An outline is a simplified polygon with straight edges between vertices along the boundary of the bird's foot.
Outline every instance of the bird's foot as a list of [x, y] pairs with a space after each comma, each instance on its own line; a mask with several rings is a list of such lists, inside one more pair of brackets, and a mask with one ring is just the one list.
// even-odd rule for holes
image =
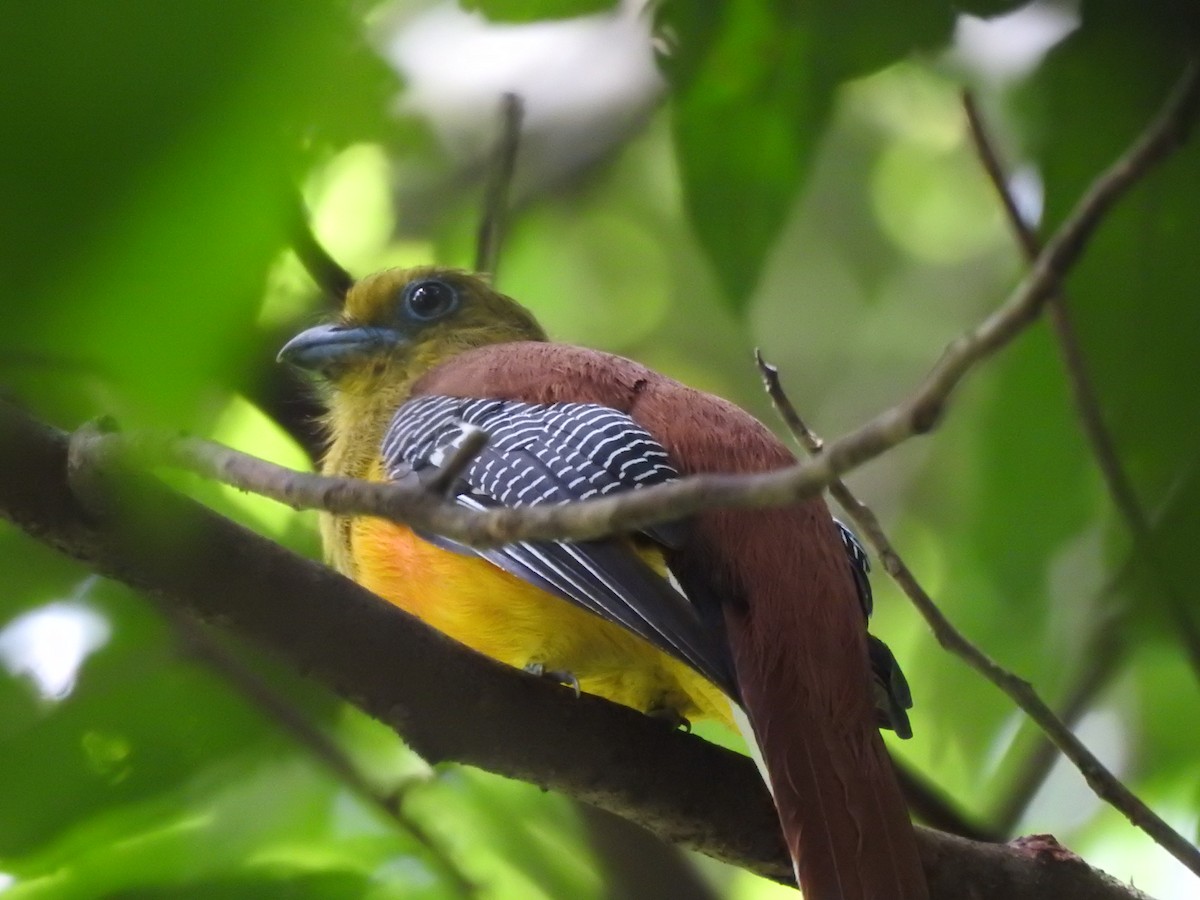
[[691, 733], [692, 728], [689, 720], [676, 709], [671, 707], [659, 707], [647, 711], [647, 716], [663, 723], [673, 730], [681, 729], [687, 733]]
[[530, 662], [523, 667], [525, 672], [569, 687], [573, 690], [576, 697], [580, 697], [581, 691], [579, 681], [573, 673], [564, 670], [548, 669], [543, 662]]

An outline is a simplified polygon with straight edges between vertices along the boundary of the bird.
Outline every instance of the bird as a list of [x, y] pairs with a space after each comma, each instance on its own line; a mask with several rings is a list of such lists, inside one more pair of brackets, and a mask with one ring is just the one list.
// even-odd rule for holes
[[[928, 895], [915, 837], [879, 726], [909, 737], [909, 688], [889, 648], [866, 630], [871, 601], [866, 553], [818, 496], [792, 505], [766, 509], [715, 509], [632, 533], [585, 541], [523, 541], [481, 549], [384, 519], [322, 514], [321, 531], [328, 561], [339, 571], [456, 640], [503, 662], [676, 723], [712, 719], [742, 729], [770, 788], [797, 880], [806, 900], [925, 900]], [[796, 458], [764, 424], [732, 403], [682, 384], [634, 361], [589, 348], [551, 342], [531, 312], [470, 271], [428, 266], [380, 271], [354, 283], [336, 320], [301, 331], [280, 350], [279, 359], [317, 374], [329, 440], [321, 471], [328, 474], [427, 487], [472, 510], [574, 501], [640, 489], [697, 474], [766, 472], [794, 464]], [[462, 460], [459, 450], [479, 430], [478, 451]]]

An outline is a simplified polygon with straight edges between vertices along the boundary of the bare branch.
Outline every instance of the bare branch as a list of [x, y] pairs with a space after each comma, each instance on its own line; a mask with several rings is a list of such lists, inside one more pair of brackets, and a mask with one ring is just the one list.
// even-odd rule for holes
[[228, 682], [231, 687], [310, 752], [327, 770], [362, 799], [393, 821], [422, 847], [428, 859], [432, 860], [462, 896], [475, 897], [480, 894], [479, 887], [468, 879], [440, 845], [421, 824], [404, 813], [399, 792], [384, 793], [366, 777], [337, 743], [316, 726], [305, 714], [205, 630], [205, 626], [176, 605], [159, 603], [158, 607], [174, 630], [181, 649], [185, 654], [206, 665]]
[[[1155, 813], [1100, 762], [1042, 700], [1030, 684], [997, 664], [953, 626], [913, 574], [890, 541], [873, 511], [853, 494], [839, 477], [830, 483], [829, 491], [865, 535], [888, 572], [914, 604], [943, 648], [959, 657], [1008, 695], [1047, 735], [1069, 760], [1074, 763], [1097, 796], [1106, 801], [1196, 874], [1200, 876], [1200, 851]], [[760, 370], [769, 393], [800, 444], [811, 453], [821, 454], [822, 441], [803, 421], [779, 384], [778, 371], [759, 357]]]
[[[1166, 575], [1153, 539], [1148, 518], [1120, 458], [1112, 433], [1106, 424], [1071, 315], [1067, 294], [1061, 287], [1048, 299], [1049, 318], [1054, 332], [1075, 407], [1112, 501], [1132, 536], [1136, 550], [1147, 561], [1156, 594], [1164, 599], [1194, 673], [1200, 679], [1200, 629], [1190, 611], [1190, 605]], [[1027, 260], [1034, 263], [1041, 251], [1041, 243], [1035, 232], [1023, 218], [1009, 189], [1003, 166], [972, 94], [963, 92], [963, 103], [971, 135], [982, 164], [1000, 199], [1010, 226]]]
[[462, 424], [463, 431], [460, 443], [454, 448], [454, 452], [438, 468], [436, 474], [425, 486], [426, 490], [441, 497], [447, 496], [459, 478], [486, 446], [489, 439], [488, 431], [473, 425]]
[[[1105, 686], [1111, 683], [1127, 646], [1116, 629], [1106, 623], [1098, 632], [1085, 655], [1086, 663], [1074, 680], [1058, 710], [1058, 716], [1067, 727], [1073, 729], [1092, 704], [1095, 698]], [[1003, 834], [1012, 834], [1060, 755], [1056, 744], [1043, 732], [1039, 730], [1037, 742], [1030, 750], [995, 814], [996, 827]]]
[[[896, 760], [895, 764], [902, 789], [911, 811], [922, 820], [939, 829], [982, 841], [999, 841], [1004, 831], [996, 831], [968, 820], [949, 800], [906, 769]], [[764, 359], [760, 350], [755, 349], [755, 358], [764, 386], [775, 409], [792, 435], [806, 452], [815, 455], [822, 451], [824, 442], [807, 427], [787, 395], [780, 381], [778, 368]], [[853, 499], [844, 483], [839, 479], [834, 481], [830, 487], [841, 504]]]
[[[982, 120], [982, 116], [971, 90], [964, 89], [960, 95], [973, 145], [982, 165], [1004, 208], [1006, 219], [1028, 262], [1034, 262], [1042, 250], [1041, 242], [1025, 221], [1008, 186], [1007, 177], [997, 151]], [[1050, 297], [1051, 304], [1064, 295], [1061, 288]]]
[[[1090, 707], [1092, 698], [1107, 686], [1118, 672], [1122, 657], [1130, 650], [1128, 620], [1136, 605], [1136, 600], [1127, 596], [1114, 603], [1111, 599], [1123, 593], [1122, 588], [1137, 568], [1138, 559], [1135, 552], [1110, 578], [1092, 605], [1100, 607], [1099, 621], [1094, 622], [1092, 635], [1081, 656], [1087, 663], [1066, 693], [1060, 716], [1069, 726]], [[1000, 804], [996, 817], [1003, 826], [1004, 833], [1010, 833], [1057, 758], [1057, 749], [1044, 733], [1038, 731], [1039, 743], [1029, 751], [1026, 761], [1009, 788], [1009, 796]], [[1165, 516], [1165, 510], [1178, 498], [1170, 497], [1158, 513]], [[1156, 532], [1164, 526], [1156, 517], [1151, 526]]]
[[1195, 121], [1200, 101], [1200, 71], [1193, 63], [1187, 69], [1165, 106], [1131, 148], [1094, 181], [1038, 257], [1024, 281], [1009, 299], [981, 324], [952, 342], [921, 388], [900, 410], [907, 414], [913, 433], [927, 431], [937, 422], [950, 392], [975, 364], [1008, 343], [1035, 318], [1078, 258], [1106, 213], [1133, 184], [1186, 140]]
[[[322, 430], [318, 423], [321, 410], [314, 393], [296, 372], [284, 369], [273, 362], [272, 354], [293, 331], [290, 325], [286, 337], [274, 328], [259, 327], [242, 332], [243, 340], [237, 343], [242, 362], [234, 368], [239, 377], [230, 387], [246, 396], [270, 416], [300, 444], [312, 460], [318, 459], [324, 445]], [[321, 291], [327, 308], [339, 307], [353, 283], [353, 277], [328, 252], [313, 233], [304, 199], [296, 187], [290, 187], [288, 211], [291, 249], [312, 280]]]
[[243, 489], [258, 492], [298, 508], [319, 508], [345, 515], [373, 515], [400, 521], [480, 547], [520, 540], [587, 539], [636, 530], [718, 506], [765, 507], [787, 505], [816, 494], [835, 478], [936, 425], [952, 391], [972, 368], [1011, 341], [1034, 320], [1109, 209], [1124, 192], [1183, 140], [1196, 114], [1200, 83], [1195, 67], [1190, 69], [1166, 107], [1132, 148], [1095, 181], [1013, 294], [979, 325], [952, 342], [919, 389], [906, 400], [830, 444], [819, 456], [791, 467], [761, 474], [697, 476], [633, 492], [562, 505], [471, 511], [432, 498], [424, 491], [295, 473], [195, 439], [138, 442], [141, 449], [153, 448], [162, 458]]
[[500, 102], [501, 133], [493, 155], [484, 201], [483, 213], [477, 235], [475, 271], [489, 274], [495, 284], [508, 216], [511, 186], [519, 148], [521, 127], [524, 111], [523, 101], [517, 94], [505, 93]]
[[[664, 838], [773, 878], [789, 878], [790, 867], [770, 800], [753, 764], [746, 758], [595, 697], [573, 693], [468, 650], [321, 565], [303, 559], [146, 478], [87, 455], [88, 441], [76, 447], [74, 484], [85, 483], [82, 497], [67, 479], [67, 437], [0, 400], [0, 516], [100, 573], [229, 628], [273, 651], [402, 734], [410, 746], [432, 763], [454, 760], [553, 789], [629, 818]], [[919, 827], [918, 841], [933, 900], [958, 900], [969, 883], [975, 900], [1146, 900], [1139, 894], [1066, 853], [977, 843]]]
[[312, 231], [305, 203], [298, 191], [294, 191], [291, 213], [291, 248], [313, 281], [330, 300], [340, 304], [354, 282], [353, 276], [331, 256]]

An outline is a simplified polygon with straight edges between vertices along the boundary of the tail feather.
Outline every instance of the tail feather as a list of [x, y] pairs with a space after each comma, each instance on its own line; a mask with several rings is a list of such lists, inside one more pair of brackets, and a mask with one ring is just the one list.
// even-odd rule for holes
[[927, 900], [928, 895], [911, 825], [882, 740], [874, 729], [854, 734], [838, 723], [818, 722], [808, 716], [799, 729], [783, 728], [779, 718], [762, 709], [750, 716], [795, 872], [806, 900]]
[[[781, 826], [805, 900], [928, 900], [928, 892], [910, 820], [888, 754], [877, 729], [867, 638], [862, 613], [840, 544], [826, 537], [830, 520], [817, 521], [818, 506], [792, 513], [760, 513], [752, 519], [727, 513], [731, 526], [724, 533], [739, 538], [737, 561], [742, 603], [725, 605], [725, 618], [742, 704], [766, 770]], [[780, 550], [776, 543], [790, 531], [810, 538]]]
[[874, 736], [880, 766], [885, 770], [880, 779], [870, 782], [871, 796], [875, 806], [876, 820], [880, 825], [878, 831], [888, 860], [891, 864], [896, 885], [906, 885], [907, 894], [896, 895], [927, 898], [928, 892], [912, 825], [906, 812], [899, 819], [895, 814], [896, 809], [906, 810], [906, 805], [881, 736], [876, 732]]

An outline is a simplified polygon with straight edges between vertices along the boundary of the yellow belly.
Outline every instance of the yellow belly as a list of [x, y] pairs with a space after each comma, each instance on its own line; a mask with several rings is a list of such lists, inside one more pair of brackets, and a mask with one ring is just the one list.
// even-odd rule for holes
[[404, 527], [374, 519], [358, 519], [351, 524], [349, 537], [358, 581], [373, 592], [475, 650], [519, 668], [535, 664], [574, 675], [581, 689], [644, 712], [673, 711], [690, 720], [713, 718], [732, 727], [729, 702], [722, 692], [686, 665], [633, 634], [561, 598], [545, 592], [483, 560], [443, 550], [423, 540]]

